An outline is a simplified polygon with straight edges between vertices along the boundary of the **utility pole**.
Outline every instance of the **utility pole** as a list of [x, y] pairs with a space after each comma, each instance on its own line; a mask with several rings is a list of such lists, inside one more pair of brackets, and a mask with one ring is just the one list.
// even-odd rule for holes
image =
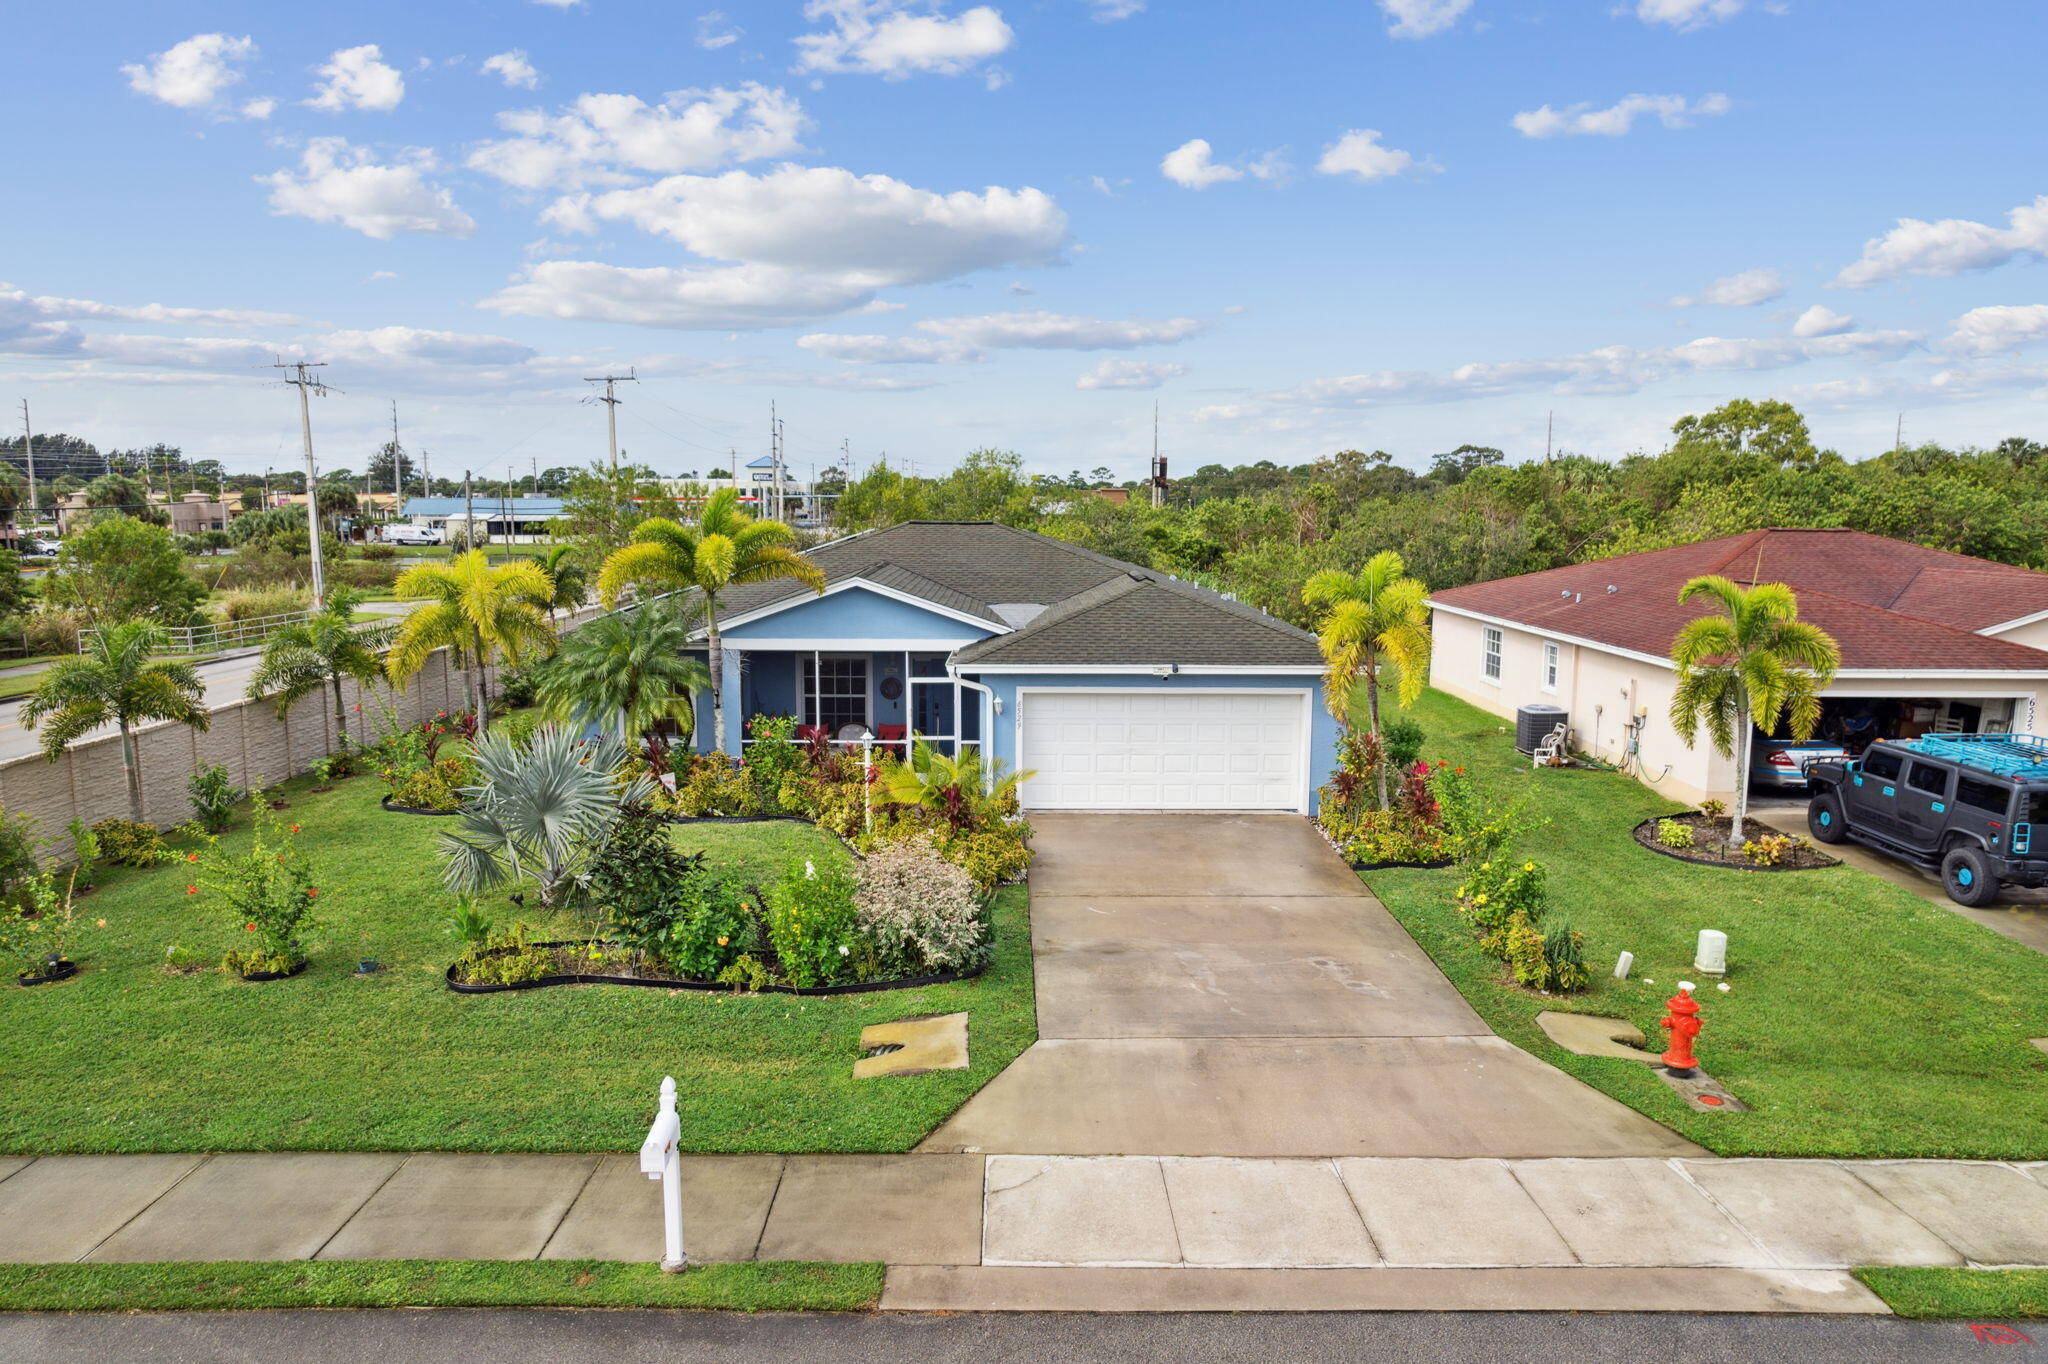
[[532, 492], [535, 497], [540, 496], [540, 491], [538, 477], [538, 472], [537, 455], [532, 460]]
[[324, 396], [333, 390], [307, 371], [324, 367], [324, 362], [279, 362], [271, 367], [288, 371], [283, 382], [298, 389], [306, 479], [306, 490], [310, 543], [311, 590], [315, 608], [325, 604], [325, 586], [317, 498], [317, 475], [310, 419], [310, 395]]
[[392, 403], [392, 440], [391, 451], [394, 499], [392, 513], [394, 518], [401, 514], [403, 505], [402, 451], [399, 441], [398, 418], [395, 399]]
[[465, 512], [464, 535], [464, 552], [474, 549], [474, 503], [471, 471], [465, 469], [464, 482]]
[[1898, 416], [1895, 432], [1895, 441], [1893, 449], [1895, 453], [1903, 448], [1903, 411]]
[[1554, 412], [1547, 414], [1545, 466], [1551, 466], [1553, 456]]
[[32, 529], [38, 519], [38, 509], [36, 477], [32, 432], [28, 402], [25, 398], [21, 403], [23, 417], [27, 478], [29, 491], [30, 523]]
[[1153, 418], [1153, 449], [1151, 462], [1150, 491], [1150, 505], [1156, 509], [1163, 507], [1166, 493], [1166, 462], [1160, 452], [1159, 437], [1159, 405], [1155, 398]]
[[785, 520], [784, 505], [784, 468], [783, 425], [777, 414], [776, 404], [771, 400], [771, 507], [766, 509], [770, 520]]
[[608, 417], [608, 448], [611, 473], [616, 476], [618, 468], [618, 448], [616, 432], [616, 409], [620, 401], [615, 395], [615, 387], [618, 382], [637, 382], [633, 367], [629, 367], [629, 373], [624, 376], [609, 374], [602, 376], [586, 376], [584, 381], [592, 383], [603, 383], [605, 387], [604, 395], [596, 400], [606, 405]]

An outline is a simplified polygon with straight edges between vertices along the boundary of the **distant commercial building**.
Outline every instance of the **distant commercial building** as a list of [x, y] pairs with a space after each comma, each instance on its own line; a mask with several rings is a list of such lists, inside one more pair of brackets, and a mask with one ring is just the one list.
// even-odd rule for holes
[[473, 503], [461, 497], [410, 497], [404, 500], [403, 519], [413, 525], [439, 530], [446, 534], [452, 527], [459, 531], [471, 514], [493, 542], [529, 543], [549, 539], [552, 527], [564, 517], [564, 499], [526, 496], [513, 498], [474, 498]]
[[[203, 492], [192, 491], [174, 500], [156, 492], [149, 495], [149, 505], [166, 516], [171, 530], [178, 534], [197, 534], [210, 530], [226, 530], [230, 515], [227, 505]], [[58, 501], [56, 511], [59, 535], [68, 535], [81, 514], [91, 510], [83, 490], [64, 494]]]

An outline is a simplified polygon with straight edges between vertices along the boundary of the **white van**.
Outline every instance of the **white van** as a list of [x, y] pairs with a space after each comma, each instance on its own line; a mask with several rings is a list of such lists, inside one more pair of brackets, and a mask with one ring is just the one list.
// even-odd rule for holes
[[396, 523], [384, 527], [382, 532], [385, 542], [398, 545], [440, 545], [443, 541], [443, 533], [439, 529], [408, 523]]

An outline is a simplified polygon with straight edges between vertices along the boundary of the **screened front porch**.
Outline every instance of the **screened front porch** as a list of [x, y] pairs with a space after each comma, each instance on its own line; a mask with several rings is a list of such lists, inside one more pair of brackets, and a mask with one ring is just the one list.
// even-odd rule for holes
[[[740, 713], [745, 716], [787, 716], [797, 720], [797, 739], [856, 749], [869, 744], [904, 754], [913, 735], [950, 756], [963, 747], [978, 748], [982, 742], [982, 692], [947, 675], [944, 653], [884, 650], [849, 651], [752, 649], [742, 651]], [[753, 743], [750, 724], [741, 745]]]

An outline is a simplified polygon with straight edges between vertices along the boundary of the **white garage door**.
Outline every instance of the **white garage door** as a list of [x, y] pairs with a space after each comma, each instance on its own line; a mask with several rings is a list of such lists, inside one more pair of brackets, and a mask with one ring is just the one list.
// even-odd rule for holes
[[1153, 691], [1128, 692], [1058, 689], [1025, 693], [1020, 699], [1022, 767], [1037, 774], [1024, 785], [1021, 797], [1026, 808], [1044, 810], [1299, 810], [1305, 805], [1305, 777], [1302, 770], [1307, 704], [1304, 691], [1237, 692]]

